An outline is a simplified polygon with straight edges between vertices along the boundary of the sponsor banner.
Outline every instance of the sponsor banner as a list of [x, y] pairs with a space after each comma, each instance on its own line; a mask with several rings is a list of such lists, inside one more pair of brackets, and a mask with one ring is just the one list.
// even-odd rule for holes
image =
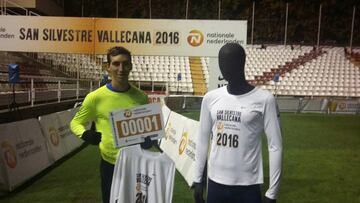
[[219, 50], [222, 45], [228, 42], [236, 42], [245, 45], [247, 32], [247, 21], [230, 21], [208, 20], [172, 20], [150, 19], [110, 19], [100, 18], [102, 19], [95, 19], [96, 40], [95, 47], [95, 53], [104, 53], [109, 47], [121, 44], [128, 48], [136, 55], [164, 55], [197, 56], [217, 56]]
[[56, 113], [52, 114], [46, 115], [39, 117], [39, 121], [48, 147], [49, 156], [50, 156], [53, 162], [61, 158], [67, 154], [67, 151], [62, 137], [60, 133], [61, 127], [57, 116]]
[[[70, 153], [81, 145], [82, 145], [84, 141], [72, 133], [69, 126], [71, 121], [78, 109], [70, 109], [70, 110], [59, 112], [57, 114], [59, 125], [58, 131], [62, 142], [64, 142], [64, 145], [67, 153]], [[88, 125], [87, 129], [90, 129], [90, 125]]]
[[165, 129], [165, 137], [161, 141], [161, 148], [175, 163], [176, 168], [185, 179], [189, 186], [191, 186], [193, 182], [193, 174], [195, 163], [196, 140], [195, 140], [198, 130], [199, 126], [198, 122], [183, 116], [175, 112], [171, 112]]
[[76, 109], [72, 109], [70, 110], [64, 111], [51, 114], [39, 117], [39, 121], [44, 135], [47, 143], [49, 154], [53, 161], [55, 161], [61, 158], [74, 150], [80, 146], [83, 142], [82, 140], [71, 133], [69, 126], [69, 124], [72, 118]]
[[143, 142], [145, 137], [150, 137], [153, 141], [164, 137], [163, 122], [164, 124], [160, 103], [153, 103], [151, 104], [142, 105], [129, 109], [123, 109], [110, 113], [110, 117], [114, 140], [116, 146], [121, 147], [139, 143]]
[[247, 21], [194, 20], [174, 20], [152, 19], [121, 19], [99, 18], [52, 17], [4, 16], [0, 16], [0, 51], [48, 52], [59, 53], [74, 53], [105, 54], [108, 49], [113, 46], [123, 46], [127, 48], [135, 55], [164, 55], [187, 56], [217, 56], [221, 46], [229, 42], [235, 42], [246, 46], [247, 28]]
[[4, 168], [2, 169], [6, 174], [7, 179], [4, 187], [7, 191], [11, 191], [22, 183], [40, 172], [51, 164], [49, 160], [48, 154], [44, 137], [43, 136], [39, 122], [35, 118], [27, 120], [0, 125], [0, 133], [1, 131], [0, 142], [1, 164]]
[[161, 141], [160, 147], [175, 163], [177, 169], [177, 167], [178, 147], [180, 143], [181, 134], [185, 123], [186, 117], [183, 116], [171, 110], [168, 120], [167, 124], [165, 128], [165, 136]]
[[354, 100], [336, 100], [334, 101], [330, 104], [332, 111], [336, 110], [336, 112], [360, 112], [360, 101]]
[[94, 20], [90, 18], [76, 18], [56, 17], [52, 17], [7, 16], [2, 15], [0, 18], [0, 51], [10, 51], [33, 52], [73, 53], [94, 53]]

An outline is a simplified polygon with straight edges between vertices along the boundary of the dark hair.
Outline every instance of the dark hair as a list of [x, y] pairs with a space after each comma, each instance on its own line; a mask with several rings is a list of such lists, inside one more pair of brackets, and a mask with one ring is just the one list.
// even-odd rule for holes
[[120, 55], [124, 55], [128, 56], [130, 63], [131, 61], [131, 52], [125, 48], [124, 47], [117, 46], [110, 48], [107, 53], [107, 61], [109, 65], [111, 61], [111, 57], [114, 56]]

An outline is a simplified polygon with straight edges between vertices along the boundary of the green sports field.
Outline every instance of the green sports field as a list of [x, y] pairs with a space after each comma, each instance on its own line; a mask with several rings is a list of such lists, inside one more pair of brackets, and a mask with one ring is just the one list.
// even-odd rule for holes
[[[348, 115], [298, 114], [287, 113], [281, 113], [284, 147], [284, 165], [282, 182], [278, 202], [283, 203], [360, 203], [360, 116]], [[62, 202], [66, 203], [85, 202], [101, 202], [98, 170], [99, 156], [97, 147], [88, 146], [78, 152], [65, 158], [55, 166], [35, 178], [9, 195], [1, 198], [0, 202], [14, 203], [27, 202]], [[173, 199], [173, 203], [193, 202], [192, 193], [181, 176], [177, 172]], [[264, 167], [268, 167], [266, 144], [266, 139], [263, 139]], [[198, 112], [182, 113], [191, 118], [198, 119]], [[265, 182], [263, 191], [267, 188], [268, 176], [265, 169]]]

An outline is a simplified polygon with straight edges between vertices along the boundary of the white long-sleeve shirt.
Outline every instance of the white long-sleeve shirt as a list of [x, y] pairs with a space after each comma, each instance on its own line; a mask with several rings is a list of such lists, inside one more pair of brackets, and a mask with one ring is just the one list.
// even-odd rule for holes
[[[278, 109], [275, 99], [271, 93], [257, 88], [243, 95], [232, 95], [227, 92], [226, 86], [209, 92], [204, 97], [202, 103], [200, 117], [200, 126], [199, 133], [197, 138], [194, 182], [201, 182], [206, 160], [209, 153], [208, 164], [208, 177], [215, 182], [226, 185], [250, 185], [263, 183], [263, 171], [261, 147], [261, 134], [264, 130], [267, 137], [269, 154], [270, 180], [269, 188], [265, 195], [269, 198], [276, 199], [280, 182], [282, 163], [282, 140]], [[211, 140], [210, 153], [208, 151], [210, 138]]]

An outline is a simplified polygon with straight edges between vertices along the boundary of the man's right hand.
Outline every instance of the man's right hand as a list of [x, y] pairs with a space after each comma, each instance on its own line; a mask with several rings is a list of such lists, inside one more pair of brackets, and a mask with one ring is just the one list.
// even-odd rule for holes
[[194, 183], [194, 195], [195, 203], [205, 203], [205, 201], [203, 197], [204, 185], [203, 183]]
[[84, 131], [84, 132], [81, 137], [84, 141], [93, 145], [98, 145], [100, 143], [101, 139], [101, 133], [99, 132], [94, 131], [96, 130], [88, 130]]

